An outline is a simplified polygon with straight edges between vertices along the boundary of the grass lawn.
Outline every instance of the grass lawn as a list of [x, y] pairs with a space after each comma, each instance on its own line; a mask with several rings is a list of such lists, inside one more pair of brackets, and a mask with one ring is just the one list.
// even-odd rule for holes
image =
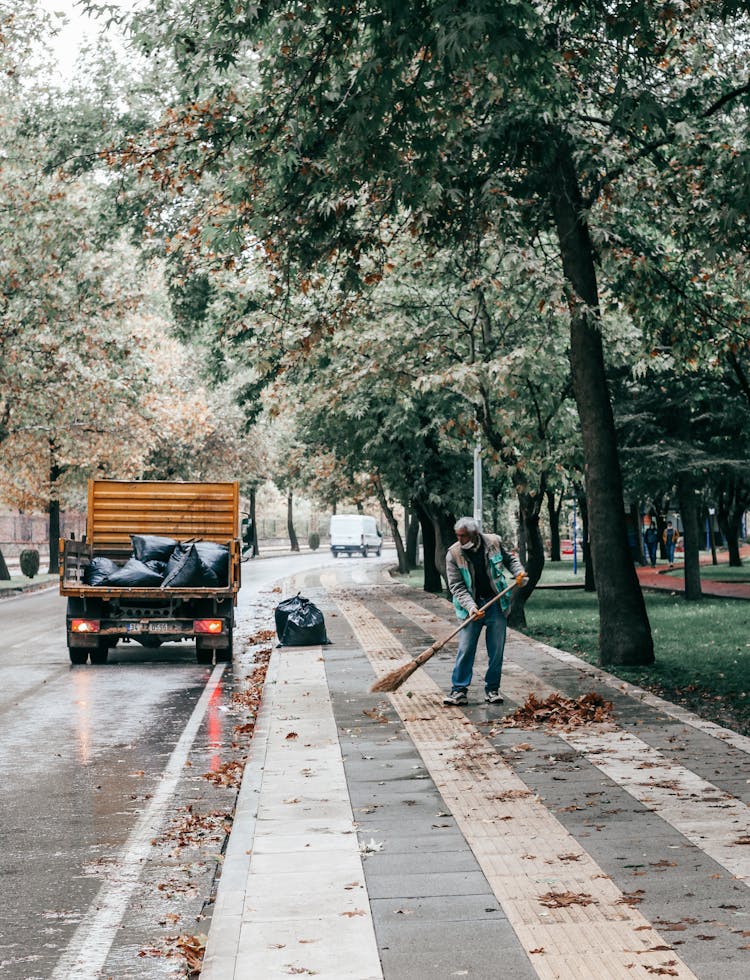
[[[656, 662], [652, 668], [606, 667], [609, 672], [675, 703], [682, 704], [700, 716], [750, 736], [750, 601], [707, 598], [693, 604], [668, 593], [646, 592], [644, 596], [654, 640]], [[577, 589], [536, 589], [526, 606], [526, 634], [559, 649], [571, 652], [593, 664], [598, 664], [598, 605], [596, 595]], [[581, 575], [573, 576], [570, 562], [545, 567], [543, 582], [583, 580]], [[420, 572], [409, 575], [408, 583], [420, 589], [423, 583]]]
[[[750, 583], [750, 564], [739, 567], [731, 567], [727, 564], [719, 564], [715, 566], [710, 564], [701, 566], [700, 572], [702, 580], [710, 581], [731, 582], [739, 582]], [[684, 577], [684, 571], [681, 567], [664, 573], [667, 576]]]
[[[745, 734], [750, 734], [750, 602], [705, 597], [698, 603], [689, 603], [678, 596], [656, 593], [644, 593], [654, 641], [656, 663], [650, 668], [606, 667], [609, 672], [688, 708], [701, 716]], [[596, 595], [580, 591], [537, 590], [526, 605], [527, 634], [550, 645], [570, 652], [595, 665], [598, 660], [598, 609]]]

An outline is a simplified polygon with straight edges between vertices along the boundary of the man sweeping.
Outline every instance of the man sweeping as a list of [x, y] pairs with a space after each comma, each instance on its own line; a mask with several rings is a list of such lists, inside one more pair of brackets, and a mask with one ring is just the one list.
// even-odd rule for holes
[[528, 582], [528, 576], [517, 557], [505, 549], [497, 535], [480, 533], [478, 524], [472, 517], [461, 517], [454, 526], [457, 541], [446, 553], [446, 568], [448, 584], [459, 620], [473, 619], [461, 632], [455, 664], [452, 675], [452, 691], [443, 698], [443, 704], [453, 706], [468, 704], [467, 693], [472, 677], [477, 645], [483, 626], [487, 627], [485, 637], [488, 655], [488, 667], [485, 676], [485, 700], [491, 704], [500, 704], [504, 702], [499, 690], [500, 685], [508, 616], [511, 602], [510, 592], [483, 612], [479, 609], [507, 586], [503, 571], [508, 571], [520, 588]]

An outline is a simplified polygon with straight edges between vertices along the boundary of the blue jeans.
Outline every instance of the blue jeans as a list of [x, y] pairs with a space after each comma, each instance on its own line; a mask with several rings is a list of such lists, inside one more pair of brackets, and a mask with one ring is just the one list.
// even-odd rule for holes
[[507, 619], [496, 603], [487, 610], [483, 618], [471, 622], [460, 632], [457, 655], [452, 675], [452, 689], [467, 690], [471, 683], [477, 646], [482, 629], [486, 627], [485, 639], [488, 653], [488, 667], [485, 677], [485, 690], [498, 690], [500, 685], [507, 626]]

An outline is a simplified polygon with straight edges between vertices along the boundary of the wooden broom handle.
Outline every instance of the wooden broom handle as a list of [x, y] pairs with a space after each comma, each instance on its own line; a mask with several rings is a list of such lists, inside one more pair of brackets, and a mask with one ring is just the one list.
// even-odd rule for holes
[[421, 654], [415, 658], [414, 663], [421, 665], [429, 659], [440, 649], [453, 638], [471, 622], [478, 618], [477, 613], [485, 611], [502, 597], [511, 591], [515, 587], [516, 583], [515, 581], [508, 586], [496, 595], [481, 607], [476, 610], [464, 620], [461, 623], [451, 634], [429, 647]]

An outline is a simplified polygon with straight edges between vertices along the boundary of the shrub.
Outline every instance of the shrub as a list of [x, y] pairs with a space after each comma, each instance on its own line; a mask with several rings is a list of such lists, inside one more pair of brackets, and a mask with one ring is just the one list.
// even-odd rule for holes
[[320, 537], [319, 533], [315, 532], [311, 532], [308, 537], [308, 544], [311, 550], [316, 551], [320, 545]]
[[22, 550], [19, 556], [19, 561], [22, 574], [28, 578], [32, 578], [38, 573], [40, 565], [39, 551], [32, 549]]

